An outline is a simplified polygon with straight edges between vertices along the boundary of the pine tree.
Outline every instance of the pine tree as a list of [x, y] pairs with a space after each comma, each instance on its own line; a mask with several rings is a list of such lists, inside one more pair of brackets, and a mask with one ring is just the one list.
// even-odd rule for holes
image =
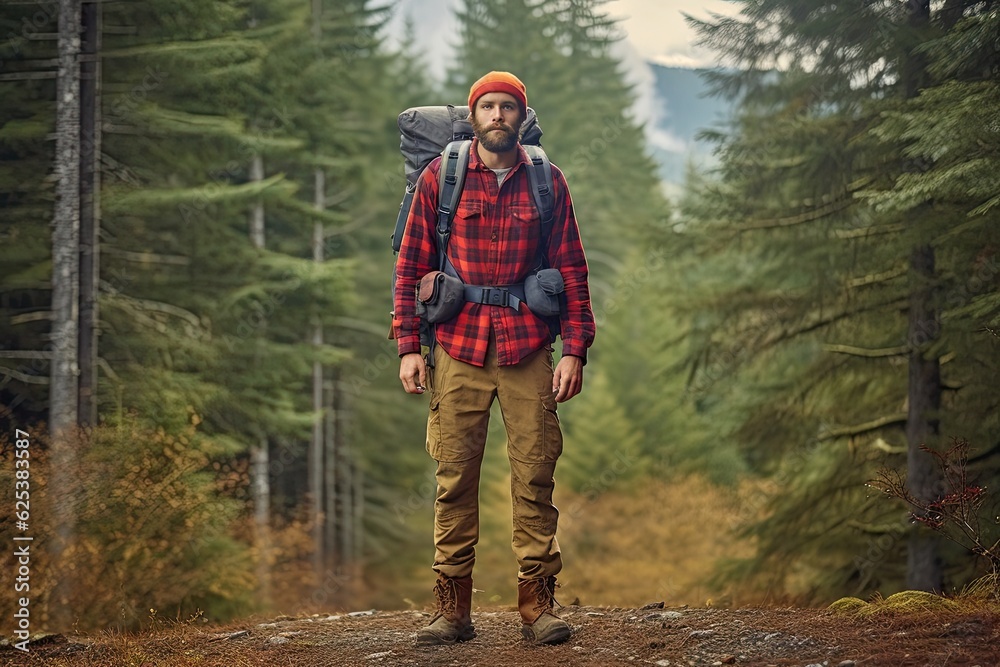
[[[979, 356], [966, 331], [939, 318], [946, 281], [988, 256], [990, 244], [963, 235], [955, 223], [961, 213], [924, 191], [910, 191], [907, 206], [885, 206], [878, 197], [897, 200], [935, 158], [915, 151], [917, 135], [890, 137], [892, 127], [900, 128], [898, 110], [922, 105], [918, 91], [947, 81], [925, 58], [938, 36], [955, 30], [947, 7], [932, 16], [928, 6], [896, 7], [774, 2], [745, 4], [742, 15], [698, 24], [704, 38], [739, 67], [711, 75], [719, 91], [741, 99], [741, 109], [730, 131], [718, 133], [721, 163], [717, 182], [702, 187], [681, 230], [698, 257], [687, 277], [693, 383], [712, 388], [699, 399], [701, 411], [728, 416], [717, 435], [739, 443], [751, 468], [780, 482], [763, 521], [746, 517], [761, 542], [759, 557], [748, 568], [799, 559], [824, 566], [811, 571], [815, 587], [802, 593], [821, 596], [850, 584], [866, 590], [881, 583], [901, 585], [891, 561], [901, 553], [905, 530], [888, 505], [866, 499], [864, 485], [880, 464], [900, 465], [906, 452], [911, 482], [925, 494], [934, 492], [930, 457], [920, 451], [920, 444], [935, 446], [938, 432], [975, 431], [989, 444], [988, 427], [951, 396], [952, 387], [974, 374], [964, 361]], [[921, 532], [912, 533], [908, 586], [940, 590], [933, 545]], [[872, 541], [888, 538], [877, 560], [856, 559]], [[714, 367], [724, 370], [725, 384], [704, 382]], [[954, 357], [955, 376], [939, 362]]]
[[52, 342], [46, 339], [50, 328], [48, 316], [51, 300], [51, 230], [55, 192], [53, 181], [54, 142], [46, 139], [55, 131], [55, 106], [51, 102], [55, 93], [56, 72], [51, 63], [57, 58], [55, 40], [31, 39], [41, 33], [57, 33], [58, 6], [4, 6], [0, 7], [0, 86], [5, 104], [0, 105], [0, 204], [5, 212], [0, 223], [0, 350], [0, 420], [9, 431], [17, 426], [36, 423], [46, 419]]

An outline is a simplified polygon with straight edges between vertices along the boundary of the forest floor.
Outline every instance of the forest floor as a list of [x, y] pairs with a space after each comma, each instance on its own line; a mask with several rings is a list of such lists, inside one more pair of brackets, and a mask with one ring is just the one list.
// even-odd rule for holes
[[817, 609], [765, 608], [674, 608], [652, 605], [639, 609], [580, 606], [563, 607], [558, 613], [572, 625], [573, 636], [559, 646], [533, 646], [521, 638], [519, 615], [509, 608], [477, 609], [472, 615], [479, 636], [465, 644], [424, 648], [414, 644], [414, 633], [429, 621], [429, 613], [416, 611], [366, 611], [341, 614], [245, 620], [223, 626], [173, 625], [133, 634], [55, 635], [30, 643], [28, 653], [0, 644], [0, 665], [31, 665], [125, 667], [252, 666], [367, 667], [371, 666], [532, 667], [547, 665], [606, 667], [623, 665], [690, 666], [732, 665], [818, 667], [924, 667], [1000, 667], [1000, 614], [948, 612], [852, 617]]

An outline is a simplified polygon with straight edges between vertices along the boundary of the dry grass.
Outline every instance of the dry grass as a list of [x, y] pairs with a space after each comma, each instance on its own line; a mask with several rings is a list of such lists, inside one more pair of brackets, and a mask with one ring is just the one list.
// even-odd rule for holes
[[[255, 585], [250, 549], [236, 538], [241, 507], [239, 501], [218, 491], [227, 481], [226, 471], [212, 471], [210, 458], [189, 440], [193, 433], [174, 436], [143, 428], [133, 421], [118, 427], [105, 426], [80, 433], [74, 442], [73, 474], [57, 486], [53, 483], [43, 431], [33, 431], [30, 464], [30, 527], [24, 534], [33, 536], [30, 591], [33, 627], [137, 628], [146, 623], [151, 608], [181, 618], [209, 605], [223, 611], [247, 613]], [[13, 490], [14, 449], [0, 445], [0, 486]], [[60, 514], [74, 517], [69, 539], [57, 538], [57, 525]], [[12, 521], [0, 524], [0, 540], [10, 545], [16, 529]], [[10, 617], [15, 599], [13, 595], [0, 596], [0, 615]], [[51, 561], [58, 546], [59, 562]]]
[[751, 555], [752, 543], [736, 536], [732, 517], [737, 515], [739, 500], [700, 477], [694, 476], [672, 481], [644, 479], [633, 487], [614, 491], [595, 498], [584, 496], [561, 501], [563, 512], [560, 528], [560, 539], [567, 547], [567, 565], [561, 578], [567, 599], [578, 597], [582, 602], [627, 606], [639, 606], [654, 601], [665, 601], [670, 605], [727, 606], [741, 602], [739, 590], [710, 588], [709, 584], [719, 559]]

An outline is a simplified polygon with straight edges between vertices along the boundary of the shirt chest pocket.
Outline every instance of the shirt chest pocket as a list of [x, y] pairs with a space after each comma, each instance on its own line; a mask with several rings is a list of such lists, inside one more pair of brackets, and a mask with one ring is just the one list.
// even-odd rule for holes
[[486, 231], [486, 212], [481, 201], [461, 201], [455, 209], [455, 214], [451, 220], [451, 242], [449, 246], [452, 256], [457, 255], [466, 256], [469, 251], [469, 246], [475, 246], [483, 241], [483, 235]]
[[533, 254], [536, 249], [541, 229], [540, 218], [535, 206], [531, 204], [517, 203], [509, 206], [509, 231], [511, 240]]
[[526, 255], [534, 256], [538, 248], [539, 237], [542, 229], [542, 224], [538, 212], [532, 204], [511, 204], [508, 209], [507, 228], [511, 242]]
[[510, 205], [509, 210], [514, 223], [520, 225], [527, 227], [535, 226], [536, 228], [540, 223], [540, 218], [535, 206], [531, 204], [523, 204], [519, 203]]
[[482, 201], [461, 201], [456, 208], [451, 224], [453, 235], [453, 241], [457, 239], [466, 239], [474, 243], [481, 240], [485, 223], [485, 214]]
[[481, 217], [483, 212], [482, 207], [482, 201], [461, 201], [457, 206], [454, 217], [456, 221], [461, 220], [471, 220], [475, 218]]

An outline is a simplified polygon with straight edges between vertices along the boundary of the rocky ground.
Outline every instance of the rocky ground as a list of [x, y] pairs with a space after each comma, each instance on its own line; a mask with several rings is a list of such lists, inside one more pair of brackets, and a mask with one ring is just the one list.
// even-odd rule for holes
[[0, 645], [0, 665], [99, 666], [103, 667], [270, 666], [393, 667], [398, 665], [464, 667], [530, 667], [556, 665], [595, 667], [650, 665], [665, 667], [717, 665], [823, 667], [891, 666], [896, 667], [1000, 667], [1000, 617], [990, 613], [925, 613], [859, 618], [817, 609], [712, 609], [668, 608], [659, 603], [636, 609], [570, 606], [559, 611], [574, 629], [570, 640], [559, 646], [533, 646], [521, 639], [519, 615], [511, 609], [479, 609], [472, 614], [479, 636], [463, 645], [420, 648], [413, 643], [416, 630], [428, 622], [430, 614], [414, 611], [368, 611], [294, 618], [258, 619], [217, 627], [182, 624], [137, 634], [104, 633], [92, 636], [50, 636], [33, 641], [27, 654], [8, 645]]

